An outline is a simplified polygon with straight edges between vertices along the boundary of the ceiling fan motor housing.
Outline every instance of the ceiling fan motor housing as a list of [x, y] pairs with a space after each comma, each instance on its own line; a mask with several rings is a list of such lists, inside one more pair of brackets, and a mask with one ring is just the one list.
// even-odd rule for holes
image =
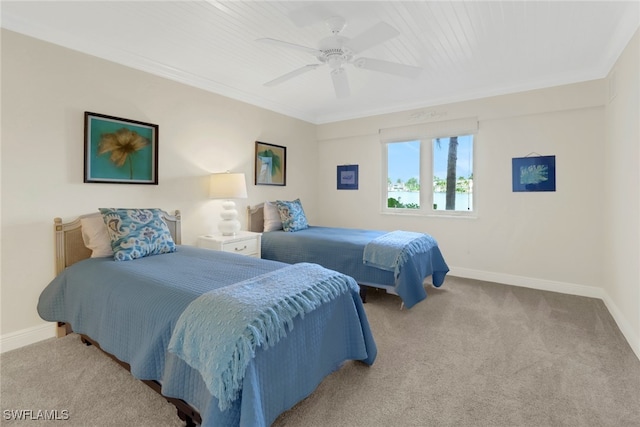
[[332, 16], [326, 20], [326, 24], [332, 33], [332, 34], [336, 35], [342, 31], [346, 26], [346, 21], [343, 17], [339, 16]]
[[319, 43], [319, 49], [322, 53], [316, 57], [320, 62], [328, 64], [332, 69], [337, 69], [349, 61], [354, 57], [350, 51], [345, 45], [349, 39], [338, 35], [334, 35], [323, 39]]

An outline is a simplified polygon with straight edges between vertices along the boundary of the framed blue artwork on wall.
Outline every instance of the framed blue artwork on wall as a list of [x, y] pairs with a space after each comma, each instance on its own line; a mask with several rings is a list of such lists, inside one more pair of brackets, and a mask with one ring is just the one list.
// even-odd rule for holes
[[555, 156], [537, 156], [533, 157], [512, 158], [512, 192], [529, 192], [556, 191], [556, 173]]
[[337, 167], [337, 190], [358, 190], [358, 165], [342, 165]]

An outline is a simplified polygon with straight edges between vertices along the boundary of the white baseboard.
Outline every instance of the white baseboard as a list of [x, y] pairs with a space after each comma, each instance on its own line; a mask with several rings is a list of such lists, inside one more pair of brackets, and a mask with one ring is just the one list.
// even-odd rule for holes
[[640, 336], [634, 336], [631, 326], [627, 320], [621, 314], [619, 309], [616, 304], [612, 300], [606, 292], [604, 298], [602, 298], [605, 305], [614, 319], [620, 330], [636, 355], [640, 360]]
[[640, 359], [640, 336], [635, 336], [628, 320], [624, 318], [619, 309], [603, 288], [547, 280], [500, 273], [496, 273], [464, 268], [457, 268], [451, 267], [449, 275], [459, 277], [492, 282], [508, 285], [562, 293], [567, 294], [601, 299], [612, 316], [618, 327], [634, 352], [638, 359]]
[[471, 269], [451, 267], [449, 275], [457, 277], [467, 278], [509, 285], [536, 289], [550, 291], [567, 294], [603, 299], [604, 295], [604, 290], [598, 287], [588, 286], [527, 277], [501, 273], [497, 273]]
[[54, 323], [45, 323], [47, 324], [40, 325], [15, 332], [3, 335], [0, 338], [0, 353], [2, 353], [41, 341], [45, 339], [51, 338], [56, 336], [56, 329], [57, 325]]

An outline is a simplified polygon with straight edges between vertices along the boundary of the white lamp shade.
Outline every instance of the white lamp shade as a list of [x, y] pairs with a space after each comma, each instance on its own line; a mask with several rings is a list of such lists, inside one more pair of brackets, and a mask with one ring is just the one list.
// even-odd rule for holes
[[216, 173], [211, 175], [210, 180], [210, 190], [209, 197], [212, 199], [236, 199], [247, 198], [247, 193], [245, 175], [242, 173]]

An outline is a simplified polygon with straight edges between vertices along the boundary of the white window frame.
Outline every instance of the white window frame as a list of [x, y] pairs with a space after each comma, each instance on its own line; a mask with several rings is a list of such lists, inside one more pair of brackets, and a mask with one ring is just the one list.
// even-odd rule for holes
[[[393, 128], [379, 130], [382, 155], [381, 207], [383, 214], [417, 216], [433, 216], [444, 217], [473, 218], [477, 217], [477, 203], [476, 192], [477, 188], [475, 166], [476, 149], [477, 143], [478, 122], [477, 118], [468, 118]], [[473, 135], [473, 152], [472, 159], [474, 180], [473, 207], [472, 211], [446, 210], [433, 210], [433, 140], [437, 138], [444, 138], [455, 136], [469, 135]], [[387, 207], [388, 192], [387, 188], [388, 170], [388, 144], [406, 142], [420, 140], [420, 209], [396, 208]], [[422, 188], [430, 188], [423, 192]]]

